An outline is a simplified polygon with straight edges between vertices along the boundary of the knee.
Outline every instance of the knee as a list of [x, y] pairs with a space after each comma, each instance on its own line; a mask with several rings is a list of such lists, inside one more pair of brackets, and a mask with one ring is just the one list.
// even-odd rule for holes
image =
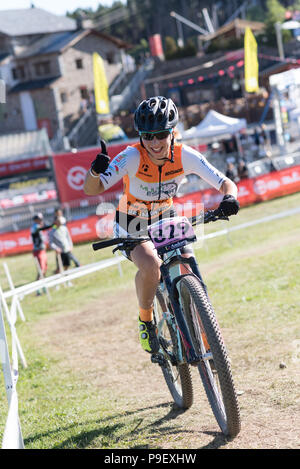
[[161, 263], [160, 259], [155, 257], [150, 256], [145, 259], [143, 263], [140, 267], [140, 271], [145, 281], [156, 281], [158, 282], [160, 278], [160, 267]]

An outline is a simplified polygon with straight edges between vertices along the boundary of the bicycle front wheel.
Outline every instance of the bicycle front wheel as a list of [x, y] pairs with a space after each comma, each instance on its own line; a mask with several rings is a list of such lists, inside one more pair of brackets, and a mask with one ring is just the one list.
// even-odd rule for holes
[[176, 327], [176, 325], [174, 328], [170, 321], [163, 317], [164, 313], [168, 312], [168, 309], [165, 303], [162, 291], [158, 288], [155, 299], [154, 314], [155, 321], [160, 330], [159, 333], [159, 339], [161, 347], [158, 355], [160, 355], [162, 359], [160, 363], [164, 378], [171, 394], [177, 406], [183, 409], [191, 407], [193, 400], [193, 392], [192, 381], [189, 366], [187, 363], [178, 363], [177, 359], [178, 355], [178, 340], [180, 340]]
[[183, 311], [192, 337], [194, 347], [197, 353], [202, 357], [201, 361], [197, 365], [209, 402], [215, 417], [222, 431], [227, 436], [234, 437], [240, 432], [240, 415], [238, 402], [231, 371], [230, 363], [218, 323], [214, 312], [203, 287], [199, 280], [191, 275], [185, 275], [179, 282], [178, 288], [180, 293]]

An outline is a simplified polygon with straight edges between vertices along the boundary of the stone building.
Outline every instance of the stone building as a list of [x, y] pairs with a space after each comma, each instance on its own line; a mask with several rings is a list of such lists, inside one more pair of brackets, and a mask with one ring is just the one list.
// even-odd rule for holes
[[12, 10], [2, 11], [0, 15], [0, 78], [5, 82], [6, 92], [5, 103], [0, 104], [0, 134], [35, 130], [45, 127], [51, 140], [59, 134], [63, 136], [67, 134], [86, 107], [92, 104], [94, 84], [92, 61], [92, 53], [97, 52], [103, 58], [107, 79], [110, 85], [123, 68], [124, 52], [127, 46], [123, 41], [93, 29], [86, 29], [71, 18], [58, 16], [38, 8], [30, 8], [25, 10]]

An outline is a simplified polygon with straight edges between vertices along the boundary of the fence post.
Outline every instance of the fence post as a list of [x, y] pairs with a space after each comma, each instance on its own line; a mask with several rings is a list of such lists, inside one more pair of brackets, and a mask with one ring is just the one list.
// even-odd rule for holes
[[[3, 262], [4, 268], [8, 281], [11, 291], [15, 292], [15, 289], [9, 269], [7, 263]], [[24, 322], [25, 321], [25, 317], [19, 300], [18, 297], [16, 297], [17, 301], [17, 308], [19, 312], [21, 320]]]
[[5, 312], [8, 323], [9, 324], [12, 336], [15, 341], [17, 350], [22, 362], [22, 364], [26, 369], [27, 367], [27, 363], [20, 344], [17, 334], [16, 330], [15, 325], [16, 316], [14, 308], [16, 308], [15, 300], [13, 299], [16, 297], [13, 297], [12, 304], [11, 309], [12, 307], [12, 312], [14, 313], [12, 318], [1, 287], [0, 285], [0, 304], [2, 304]]
[[[24, 445], [18, 413], [18, 398], [16, 389], [17, 375], [17, 369], [15, 372], [15, 377], [13, 378], [10, 361], [3, 316], [2, 311], [2, 306], [0, 301], [0, 355], [2, 366], [9, 409], [8, 415], [4, 432], [2, 444], [2, 449], [24, 449]], [[17, 354], [14, 351], [15, 359]], [[17, 363], [15, 362], [15, 366], [17, 367]]]

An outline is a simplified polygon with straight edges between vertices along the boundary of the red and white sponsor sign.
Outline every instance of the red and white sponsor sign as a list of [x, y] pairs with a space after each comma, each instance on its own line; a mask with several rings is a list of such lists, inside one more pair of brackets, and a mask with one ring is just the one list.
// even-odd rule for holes
[[[252, 179], [247, 179], [243, 180], [238, 183], [238, 198], [241, 206], [247, 206], [261, 201], [268, 200], [300, 191], [300, 166], [296, 166], [275, 172]], [[95, 215], [79, 220], [73, 221], [67, 224], [70, 231], [74, 244], [81, 242], [85, 242], [107, 237], [112, 236], [112, 230], [114, 214], [109, 214], [101, 217]], [[178, 206], [178, 213], [181, 214], [179, 207], [183, 205], [190, 210], [190, 214], [185, 211], [184, 215], [189, 216], [194, 213], [195, 208], [204, 205], [205, 209], [212, 209], [218, 206], [222, 198], [222, 194], [214, 189], [209, 189], [197, 192], [178, 198], [174, 198], [174, 204]], [[0, 234], [0, 256], [15, 254], [32, 250], [32, 243], [29, 229], [18, 232]]]
[[[91, 216], [84, 219], [70, 222], [67, 225], [74, 244], [87, 241], [93, 240], [99, 237], [103, 238], [111, 235], [112, 225], [112, 220], [110, 226], [106, 220], [101, 229], [101, 218], [95, 215], [96, 216]], [[0, 254], [1, 256], [31, 251], [33, 247], [30, 229], [26, 229], [18, 232], [11, 232], [3, 234], [0, 234]], [[43, 231], [43, 237], [47, 247], [48, 245], [48, 231]]]
[[0, 177], [4, 177], [13, 175], [21, 173], [35, 171], [43, 169], [47, 169], [49, 166], [49, 159], [47, 155], [42, 157], [34, 158], [30, 159], [22, 160], [16, 162], [2, 163], [0, 165]]
[[17, 206], [25, 204], [31, 204], [48, 200], [57, 200], [57, 194], [56, 190], [46, 190], [48, 191], [36, 192], [28, 194], [18, 195], [9, 199], [5, 198], [0, 200], [0, 208], [6, 209]]
[[[96, 148], [91, 148], [79, 151], [75, 153], [71, 152], [53, 155], [53, 162], [58, 192], [61, 203], [76, 201], [80, 204], [80, 200], [89, 200], [88, 196], [84, 194], [83, 187], [86, 173], [89, 169], [99, 150]], [[108, 152], [110, 157], [113, 158], [128, 146], [128, 141], [121, 144], [108, 146]], [[121, 181], [105, 193], [105, 196], [108, 200], [114, 198], [114, 196], [122, 191], [123, 183]]]

